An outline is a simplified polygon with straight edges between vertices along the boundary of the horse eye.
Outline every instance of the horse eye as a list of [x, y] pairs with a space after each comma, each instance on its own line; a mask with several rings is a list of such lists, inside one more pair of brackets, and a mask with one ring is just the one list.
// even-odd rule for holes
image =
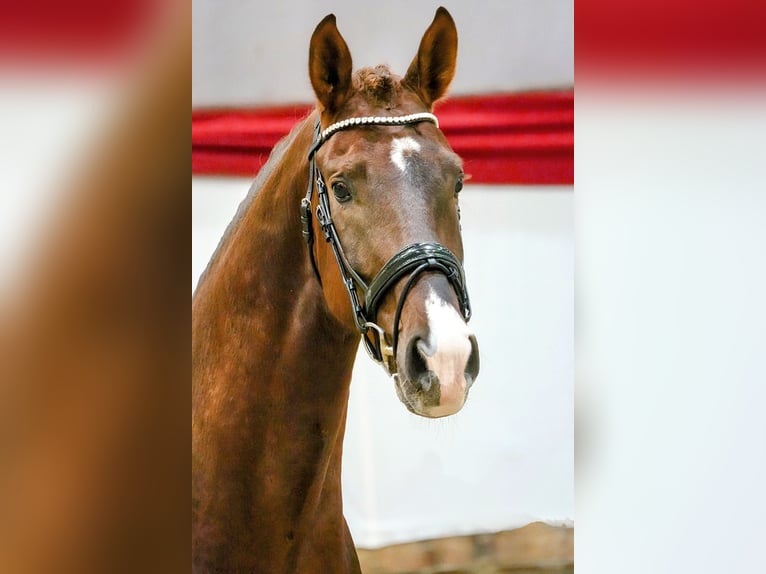
[[463, 188], [464, 182], [464, 176], [461, 174], [458, 178], [455, 185], [455, 194], [457, 194], [461, 192]]
[[335, 198], [341, 203], [349, 201], [352, 197], [351, 193], [348, 187], [342, 182], [335, 182], [332, 184], [332, 188]]

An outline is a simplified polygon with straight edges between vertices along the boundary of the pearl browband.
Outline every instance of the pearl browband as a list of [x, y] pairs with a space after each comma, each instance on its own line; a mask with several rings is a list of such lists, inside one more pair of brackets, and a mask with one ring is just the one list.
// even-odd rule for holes
[[421, 112], [408, 115], [400, 116], [373, 116], [349, 118], [332, 124], [322, 131], [313, 147], [316, 149], [325, 141], [336, 132], [347, 128], [368, 125], [390, 126], [403, 125], [427, 121], [433, 123], [438, 129], [439, 123], [437, 118], [434, 114], [426, 112]]

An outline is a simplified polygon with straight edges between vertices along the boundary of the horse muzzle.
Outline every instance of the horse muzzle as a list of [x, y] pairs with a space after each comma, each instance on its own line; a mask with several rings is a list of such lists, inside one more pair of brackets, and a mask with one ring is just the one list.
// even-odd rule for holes
[[448, 416], [459, 411], [464, 404], [469, 391], [479, 372], [479, 355], [477, 339], [455, 307], [438, 296], [432, 288], [423, 302], [428, 324], [405, 330], [396, 359], [398, 370], [395, 381], [398, 396], [408, 409], [416, 414], [431, 418]]

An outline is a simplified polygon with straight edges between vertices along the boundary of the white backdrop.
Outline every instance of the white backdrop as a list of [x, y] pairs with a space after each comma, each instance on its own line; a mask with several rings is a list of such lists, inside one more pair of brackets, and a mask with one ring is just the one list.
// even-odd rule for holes
[[192, 102], [195, 107], [234, 106], [313, 101], [307, 73], [309, 40], [313, 29], [326, 14], [335, 12], [339, 29], [349, 45], [355, 68], [386, 63], [398, 74], [403, 74], [416, 53], [421, 37], [432, 20], [437, 7], [442, 4], [449, 10], [456, 22], [459, 34], [457, 73], [451, 87], [452, 95], [569, 87], [574, 83], [573, 52], [573, 0], [490, 0], [415, 2], [411, 0], [387, 0], [386, 5], [355, 0], [320, 2], [313, 0], [286, 0], [279, 2], [216, 0], [193, 0], [193, 67]]
[[[571, 186], [511, 187], [467, 185], [461, 197], [467, 278], [474, 312], [471, 324], [477, 335], [481, 354], [481, 372], [463, 410], [452, 418], [427, 420], [410, 414], [396, 397], [393, 385], [361, 349], [353, 377], [344, 451], [343, 485], [345, 513], [357, 545], [369, 547], [416, 539], [506, 529], [541, 520], [556, 524], [571, 524], [574, 516], [573, 366], [573, 195]], [[193, 286], [250, 184], [250, 179], [194, 177], [193, 182]]]

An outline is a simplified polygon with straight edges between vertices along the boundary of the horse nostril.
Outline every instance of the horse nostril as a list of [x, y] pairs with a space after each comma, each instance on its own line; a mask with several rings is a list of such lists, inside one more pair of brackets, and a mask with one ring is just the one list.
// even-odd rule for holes
[[425, 339], [415, 336], [409, 341], [406, 352], [405, 365], [407, 378], [413, 383], [424, 391], [429, 391], [433, 385], [438, 379], [434, 373], [430, 371], [424, 357], [433, 355], [433, 352]]
[[478, 374], [480, 365], [478, 344], [475, 336], [471, 335], [469, 339], [471, 346], [471, 351], [466, 365], [465, 372], [466, 383], [469, 388], [472, 385]]

